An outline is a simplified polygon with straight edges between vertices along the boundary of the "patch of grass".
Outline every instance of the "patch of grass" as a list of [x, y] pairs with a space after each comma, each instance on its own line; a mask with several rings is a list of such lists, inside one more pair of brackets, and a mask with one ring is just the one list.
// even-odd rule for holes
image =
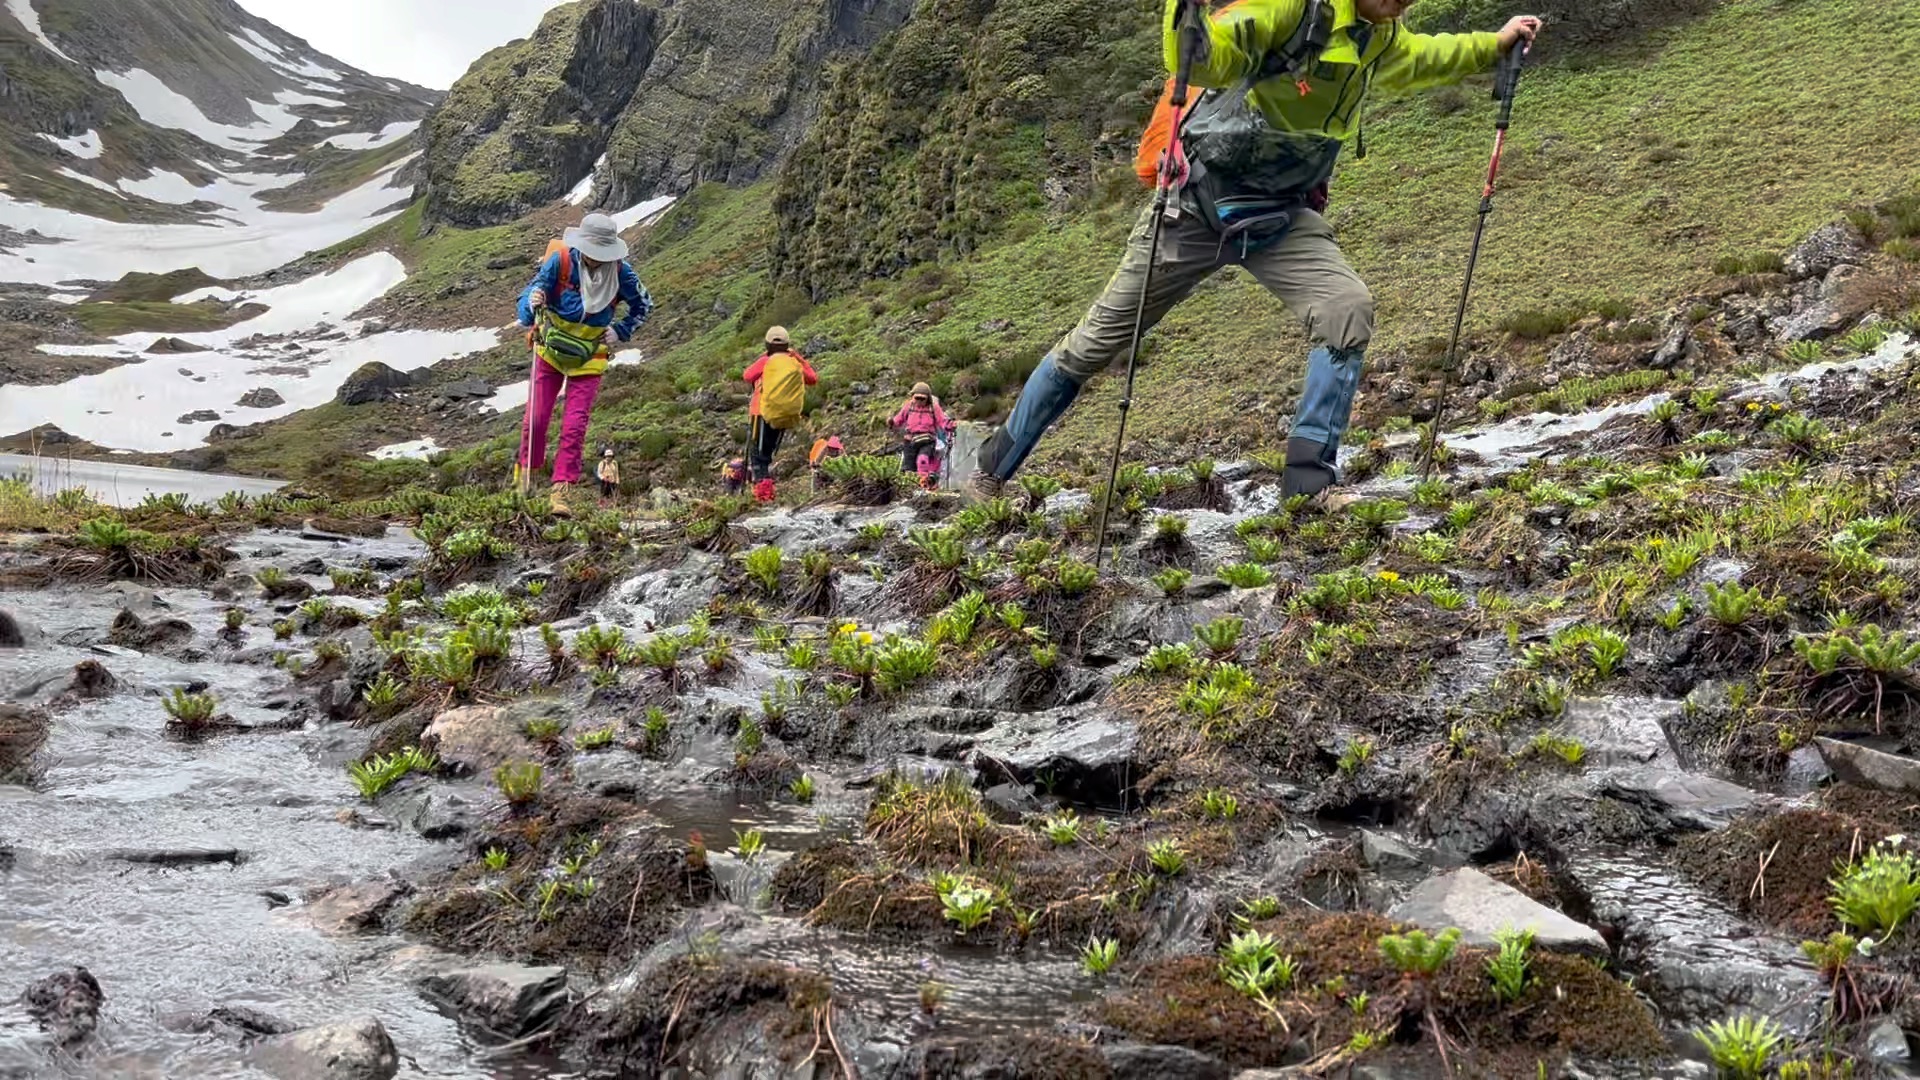
[[64, 312], [90, 332], [107, 337], [136, 332], [177, 333], [194, 333], [223, 329], [265, 311], [258, 305], [246, 305], [230, 310], [211, 301], [183, 305], [162, 301], [133, 301], [129, 302], [82, 302], [66, 308]]

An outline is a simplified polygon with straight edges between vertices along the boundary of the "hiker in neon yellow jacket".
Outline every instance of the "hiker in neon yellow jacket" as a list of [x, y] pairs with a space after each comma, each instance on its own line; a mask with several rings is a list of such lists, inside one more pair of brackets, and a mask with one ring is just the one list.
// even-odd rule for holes
[[[983, 446], [968, 491], [976, 497], [996, 497], [1090, 378], [1126, 356], [1138, 310], [1149, 330], [1211, 274], [1229, 264], [1243, 267], [1302, 319], [1311, 342], [1305, 387], [1288, 438], [1285, 494], [1314, 496], [1325, 506], [1338, 476], [1335, 466], [1375, 322], [1371, 292], [1347, 263], [1322, 212], [1335, 163], [1349, 141], [1363, 155], [1363, 109], [1370, 89], [1410, 90], [1446, 84], [1493, 68], [1504, 51], [1538, 33], [1538, 18], [1518, 16], [1497, 33], [1428, 35], [1412, 32], [1399, 20], [1413, 0], [1238, 0], [1207, 17], [1209, 47], [1191, 74], [1198, 93], [1182, 132], [1186, 170], [1149, 275], [1152, 206], [1142, 211], [1121, 265], [1081, 323], [1048, 354], [1028, 379], [1010, 418]], [[1169, 85], [1135, 162], [1142, 179], [1153, 184], [1173, 127]], [[1178, 20], [1185, 0], [1167, 0], [1164, 58], [1171, 71], [1179, 60]], [[1331, 29], [1322, 48], [1309, 31], [1318, 22]]]
[[[630, 251], [611, 216], [590, 213], [551, 248], [517, 304], [518, 323], [534, 329], [528, 338], [536, 355], [518, 468], [529, 471], [543, 466], [553, 406], [565, 387], [561, 438], [553, 460], [551, 506], [555, 514], [568, 515], [567, 490], [579, 480], [592, 407], [609, 360], [608, 336], [624, 344], [652, 314], [654, 301], [626, 259]], [[625, 314], [616, 320], [616, 307], [624, 304]]]

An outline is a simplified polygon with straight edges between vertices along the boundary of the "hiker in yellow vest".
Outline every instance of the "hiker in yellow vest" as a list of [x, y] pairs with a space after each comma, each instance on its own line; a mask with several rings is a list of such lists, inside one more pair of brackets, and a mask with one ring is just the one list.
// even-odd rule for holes
[[772, 474], [772, 459], [785, 432], [797, 424], [804, 410], [806, 388], [817, 384], [818, 376], [812, 367], [791, 348], [790, 337], [785, 327], [773, 326], [766, 334], [767, 351], [743, 372], [743, 379], [755, 388], [750, 404], [749, 461], [756, 500], [770, 503], [775, 496]]
[[[607, 335], [626, 343], [655, 309], [652, 298], [626, 260], [629, 250], [611, 216], [591, 213], [553, 245], [518, 304], [519, 323], [530, 328], [529, 339], [535, 353], [527, 412], [517, 466], [523, 476], [545, 464], [547, 435], [554, 407], [564, 385], [565, 399], [561, 437], [553, 463], [550, 501], [554, 514], [568, 515], [567, 491], [580, 480], [591, 409], [609, 360]], [[626, 315], [615, 321], [615, 306], [624, 302]]]

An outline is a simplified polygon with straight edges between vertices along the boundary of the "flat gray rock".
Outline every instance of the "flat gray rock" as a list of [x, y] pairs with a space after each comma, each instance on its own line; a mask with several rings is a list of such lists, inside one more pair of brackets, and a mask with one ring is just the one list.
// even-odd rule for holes
[[1737, 816], [1761, 800], [1759, 793], [1735, 784], [1696, 774], [1647, 768], [1619, 769], [1606, 778], [1600, 787], [1603, 793], [1647, 808], [1663, 815], [1677, 827], [1699, 831], [1711, 831], [1726, 827]]
[[1920, 760], [1900, 755], [1886, 753], [1856, 744], [1820, 737], [1816, 742], [1822, 758], [1835, 775], [1846, 782], [1904, 795], [1920, 795]]
[[1668, 725], [1681, 717], [1684, 705], [1681, 701], [1647, 698], [1608, 697], [1576, 700], [1570, 703], [1560, 726], [1565, 735], [1582, 741], [1588, 747], [1587, 763], [1594, 766], [1637, 765], [1655, 764], [1677, 769], [1679, 762], [1668, 733]]
[[1388, 918], [1437, 933], [1453, 926], [1461, 929], [1464, 943], [1485, 948], [1497, 946], [1496, 934], [1507, 929], [1531, 929], [1540, 948], [1600, 955], [1608, 953], [1606, 943], [1595, 930], [1528, 898], [1524, 894], [1469, 867], [1434, 875], [1415, 888], [1403, 902], [1388, 912]]
[[398, 1052], [382, 1023], [375, 1017], [365, 1016], [334, 1024], [312, 1027], [261, 1041], [254, 1049], [254, 1061], [280, 1080], [391, 1080], [398, 1071]]
[[443, 1002], [465, 1018], [507, 1038], [518, 1038], [538, 1031], [549, 1025], [568, 1002], [566, 969], [555, 966], [527, 966], [502, 963], [463, 968], [430, 975], [420, 980], [419, 989], [431, 999]]

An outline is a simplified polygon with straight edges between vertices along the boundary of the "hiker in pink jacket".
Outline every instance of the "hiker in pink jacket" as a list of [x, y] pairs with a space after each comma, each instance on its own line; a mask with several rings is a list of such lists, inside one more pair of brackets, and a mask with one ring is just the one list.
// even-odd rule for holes
[[945, 433], [950, 439], [955, 427], [932, 394], [929, 385], [923, 382], [915, 384], [908, 399], [897, 414], [889, 421], [889, 427], [902, 431], [905, 437], [903, 451], [902, 472], [919, 474], [923, 484], [939, 473], [939, 454], [936, 446], [937, 434]]

